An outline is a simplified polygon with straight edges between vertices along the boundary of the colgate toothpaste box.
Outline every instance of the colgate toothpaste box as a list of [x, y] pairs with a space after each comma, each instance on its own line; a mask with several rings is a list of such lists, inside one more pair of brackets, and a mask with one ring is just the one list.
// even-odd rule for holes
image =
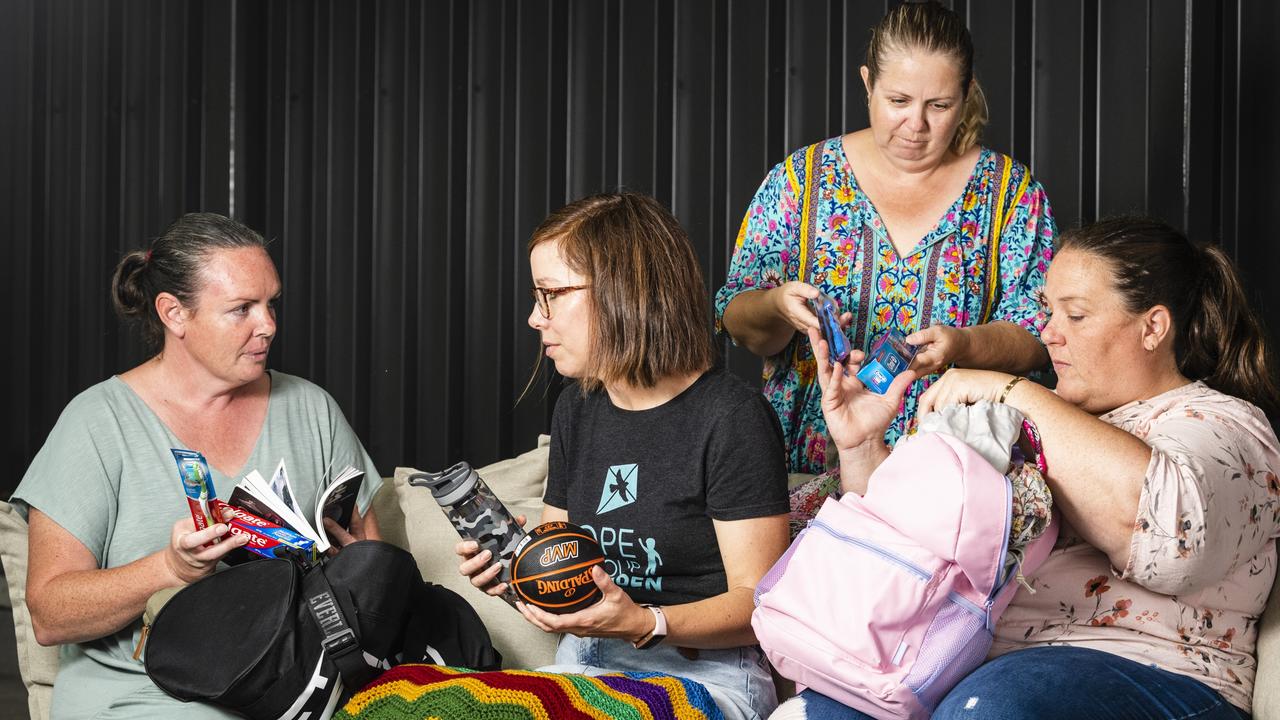
[[266, 520], [243, 509], [215, 499], [213, 502], [215, 510], [221, 515], [225, 509], [234, 515], [229, 522], [230, 535], [248, 535], [248, 543], [242, 548], [260, 556], [274, 559], [278, 558], [295, 560], [306, 567], [316, 562], [315, 544], [313, 540], [291, 530]]
[[215, 513], [216, 492], [213, 485], [211, 472], [205, 459], [201, 453], [189, 450], [172, 448], [171, 451], [177, 463], [179, 477], [185, 493], [189, 509], [197, 532], [220, 522], [220, 518]]

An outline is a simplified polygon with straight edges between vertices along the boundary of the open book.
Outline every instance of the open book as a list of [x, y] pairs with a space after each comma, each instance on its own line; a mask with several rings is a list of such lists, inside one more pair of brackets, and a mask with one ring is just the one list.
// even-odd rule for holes
[[349, 529], [355, 509], [356, 500], [364, 472], [349, 466], [335, 477], [320, 494], [313, 512], [309, 513], [301, 508], [289, 483], [284, 461], [282, 459], [270, 481], [265, 480], [256, 469], [245, 476], [232, 492], [228, 504], [242, 508], [266, 520], [291, 529], [315, 541], [317, 550], [321, 552], [327, 551], [331, 545], [324, 527], [324, 518], [332, 518], [342, 529]]

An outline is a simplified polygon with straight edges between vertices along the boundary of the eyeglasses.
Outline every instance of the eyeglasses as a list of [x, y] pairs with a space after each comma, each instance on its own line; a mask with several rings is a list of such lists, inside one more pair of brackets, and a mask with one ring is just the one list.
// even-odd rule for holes
[[542, 316], [546, 319], [550, 319], [551, 315], [550, 308], [550, 300], [554, 299], [558, 295], [578, 290], [589, 288], [591, 286], [573, 286], [546, 288], [536, 287], [531, 288], [531, 292]]

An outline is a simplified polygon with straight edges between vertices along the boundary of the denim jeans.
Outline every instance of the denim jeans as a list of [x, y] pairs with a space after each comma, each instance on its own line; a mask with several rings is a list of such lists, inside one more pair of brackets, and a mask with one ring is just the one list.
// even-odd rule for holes
[[674, 647], [663, 644], [647, 650], [638, 650], [625, 640], [606, 638], [580, 638], [566, 634], [558, 645], [555, 665], [539, 668], [538, 671], [596, 675], [613, 672], [639, 671], [656, 672], [687, 678], [703, 685], [716, 703], [726, 720], [759, 720], [768, 716], [777, 705], [776, 691], [770, 670], [762, 651], [755, 646], [715, 650], [698, 650], [696, 659], [690, 661]]
[[[1217, 692], [1192, 677], [1177, 674], [1094, 649], [1063, 646], [1050, 646], [1026, 649], [1002, 655], [980, 666], [945, 696], [932, 716], [933, 720], [1073, 720], [1078, 718], [1140, 720], [1247, 720], [1250, 716], [1229, 703]], [[861, 720], [871, 717], [808, 689], [802, 695], [806, 720]]]

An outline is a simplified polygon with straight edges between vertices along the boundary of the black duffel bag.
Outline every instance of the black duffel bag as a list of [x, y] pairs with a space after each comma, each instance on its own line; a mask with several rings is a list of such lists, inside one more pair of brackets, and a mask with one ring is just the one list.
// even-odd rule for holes
[[[223, 570], [186, 587], [171, 598], [153, 620], [145, 646], [145, 668], [156, 685], [179, 700], [207, 702], [253, 719], [326, 718], [355, 691], [401, 660], [432, 662], [494, 670], [501, 662], [479, 617], [455, 594], [423, 582], [411, 555], [398, 547], [377, 541], [361, 541], [345, 547], [336, 556], [303, 573], [293, 561], [259, 560]], [[457, 598], [444, 613], [439, 611], [440, 591]], [[430, 637], [439, 648], [420, 647]]]

